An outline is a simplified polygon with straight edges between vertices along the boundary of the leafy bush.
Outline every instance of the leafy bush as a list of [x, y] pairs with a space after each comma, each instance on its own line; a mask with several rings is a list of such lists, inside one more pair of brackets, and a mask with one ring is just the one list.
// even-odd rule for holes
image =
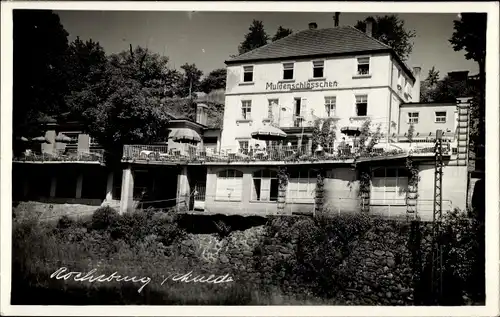
[[117, 211], [109, 206], [105, 206], [100, 208], [95, 211], [92, 217], [92, 228], [98, 230], [106, 230], [112, 225], [119, 219], [119, 215]]
[[445, 228], [447, 256], [445, 262], [445, 267], [449, 274], [451, 274], [462, 288], [462, 297], [466, 302], [470, 300], [476, 302], [480, 302], [484, 301], [485, 295], [485, 246], [484, 223], [474, 218], [470, 217], [471, 213], [456, 209], [451, 212], [447, 213], [443, 216], [443, 223]]
[[290, 290], [294, 292], [301, 288], [309, 296], [318, 296], [324, 298], [332, 298], [341, 290], [346, 288], [350, 277], [349, 268], [343, 266], [343, 262], [350, 252], [349, 244], [371, 227], [374, 220], [363, 214], [344, 215], [329, 215], [325, 213], [313, 219], [309, 218], [294, 218], [273, 219], [269, 225], [268, 234], [279, 240], [278, 245], [285, 245], [293, 241], [296, 246], [295, 254], [284, 259], [274, 266], [273, 279], [284, 288], [284, 291]]

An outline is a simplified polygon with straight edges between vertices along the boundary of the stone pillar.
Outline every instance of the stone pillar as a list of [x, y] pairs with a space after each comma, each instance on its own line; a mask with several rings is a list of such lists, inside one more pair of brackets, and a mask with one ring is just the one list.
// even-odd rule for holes
[[312, 148], [313, 144], [313, 141], [311, 137], [309, 138], [308, 138], [307, 153], [306, 151], [307, 155], [311, 155], [313, 150]]
[[55, 150], [55, 146], [56, 142], [55, 140], [56, 134], [55, 130], [47, 130], [45, 134], [45, 138], [51, 143], [42, 143], [41, 146], [42, 153], [50, 154], [54, 154]]
[[78, 153], [88, 153], [90, 148], [90, 136], [87, 134], [79, 134], [78, 137]]
[[77, 178], [76, 183], [76, 193], [75, 198], [81, 198], [82, 193], [83, 179], [83, 174], [84, 173], [80, 172]]
[[120, 210], [121, 215], [126, 212], [133, 211], [134, 205], [133, 195], [134, 189], [134, 179], [131, 165], [129, 165], [123, 170], [122, 181], [121, 195]]
[[56, 196], [57, 179], [55, 175], [53, 175], [51, 179], [50, 192], [50, 197], [52, 198]]
[[188, 177], [188, 173], [187, 166], [182, 166], [181, 169], [180, 173], [178, 174], [177, 187], [177, 210], [179, 211], [183, 211], [184, 209], [188, 209], [190, 200], [190, 189]]
[[468, 166], [469, 148], [469, 116], [470, 98], [457, 98], [457, 103], [458, 117], [457, 121], [458, 126], [457, 133], [457, 166]]
[[108, 174], [106, 192], [106, 201], [110, 201], [113, 200], [113, 189], [114, 175], [113, 171], [110, 171]]

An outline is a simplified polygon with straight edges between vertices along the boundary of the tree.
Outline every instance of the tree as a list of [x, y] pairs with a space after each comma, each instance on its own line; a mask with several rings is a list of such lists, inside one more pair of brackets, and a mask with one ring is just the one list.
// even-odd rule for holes
[[36, 136], [41, 133], [36, 122], [41, 118], [65, 111], [64, 97], [68, 89], [66, 82], [64, 67], [65, 54], [68, 47], [68, 34], [60, 22], [58, 15], [48, 10], [13, 10], [13, 136]]
[[423, 81], [421, 82], [420, 95], [421, 102], [431, 102], [433, 97], [432, 98], [432, 94], [436, 88], [437, 83], [438, 85], [439, 79], [439, 71], [435, 70], [434, 66], [429, 70], [427, 78]]
[[454, 32], [449, 41], [452, 45], [455, 51], [465, 50], [465, 57], [469, 60], [471, 59], [477, 62], [479, 67], [479, 87], [478, 104], [473, 106], [475, 111], [471, 112], [471, 119], [478, 121], [479, 132], [474, 137], [474, 141], [476, 145], [484, 147], [485, 141], [485, 126], [484, 122], [485, 118], [485, 72], [486, 50], [486, 37], [487, 13], [462, 13], [459, 19], [454, 21]]
[[376, 18], [368, 17], [363, 21], [357, 21], [356, 28], [364, 32], [366, 31], [366, 22], [369, 18], [373, 21], [372, 32], [372, 36], [383, 43], [391, 47], [398, 55], [401, 59], [406, 60], [411, 53], [413, 48], [413, 44], [411, 41], [416, 35], [415, 31], [406, 30], [404, 24], [404, 20], [402, 20], [396, 15], [386, 15], [381, 17], [377, 16]]
[[272, 40], [273, 42], [285, 37], [292, 34], [294, 32], [290, 29], [284, 28], [281, 26], [279, 26], [276, 33], [273, 37]]
[[103, 82], [107, 65], [107, 58], [103, 48], [99, 43], [91, 40], [82, 41], [78, 36], [69, 46], [66, 58], [66, 65], [65, 69], [68, 82], [69, 93], [65, 99], [67, 105], [74, 118], [77, 117], [87, 108], [82, 108], [84, 105], [79, 102], [79, 93], [90, 87], [98, 88], [96, 85]]
[[221, 89], [225, 89], [226, 85], [226, 81], [227, 71], [225, 68], [219, 68], [221, 69], [216, 69], [210, 72], [201, 82], [201, 91], [202, 91], [208, 94], [209, 93], [214, 90]]
[[186, 97], [191, 97], [194, 92], [199, 92], [201, 89], [201, 82], [200, 80], [203, 74], [203, 72], [197, 68], [195, 64], [190, 64], [186, 63], [180, 67], [184, 72], [181, 82], [181, 96]]
[[254, 20], [249, 28], [249, 33], [245, 34], [244, 41], [239, 44], [238, 50], [240, 55], [257, 48], [265, 45], [268, 43], [269, 37], [267, 33], [265, 32], [264, 27], [262, 21]]
[[84, 109], [83, 116], [89, 131], [106, 150], [113, 155], [111, 159], [117, 160], [121, 159], [121, 152], [124, 144], [148, 143], [163, 140], [167, 137], [167, 129], [169, 118], [168, 100], [177, 93], [181, 77], [180, 73], [167, 67], [168, 58], [150, 52], [146, 49], [138, 47], [134, 50], [125, 51], [109, 56], [105, 71], [99, 82], [91, 83], [75, 94], [73, 98], [73, 103], [79, 103], [79, 108]]

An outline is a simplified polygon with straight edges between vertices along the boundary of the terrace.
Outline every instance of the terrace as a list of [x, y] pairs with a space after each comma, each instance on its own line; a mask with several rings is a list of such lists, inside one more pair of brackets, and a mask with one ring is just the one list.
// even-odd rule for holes
[[[183, 144], [174, 148], [170, 148], [166, 145], [124, 145], [122, 161], [135, 163], [182, 164], [191, 164], [208, 163], [212, 164], [243, 163], [286, 162], [290, 164], [296, 163], [319, 162], [351, 162], [355, 159], [368, 160], [378, 160], [388, 158], [394, 158], [405, 157], [410, 155], [427, 157], [434, 156], [434, 144], [423, 143], [412, 146], [407, 143], [388, 143], [378, 144], [370, 152], [362, 151], [351, 143], [347, 143], [325, 148], [319, 147], [312, 149], [306, 145], [301, 146], [279, 145], [246, 149], [241, 149], [234, 147], [229, 147], [218, 149], [212, 147], [196, 146], [188, 144]], [[443, 155], [451, 156], [451, 143], [443, 143]]]
[[103, 164], [104, 160], [104, 149], [92, 149], [84, 150], [72, 149], [68, 149], [63, 151], [56, 151], [56, 153], [51, 154], [31, 150], [27, 150], [23, 152], [19, 155], [13, 156], [13, 162], [32, 163], [76, 163], [99, 164]]

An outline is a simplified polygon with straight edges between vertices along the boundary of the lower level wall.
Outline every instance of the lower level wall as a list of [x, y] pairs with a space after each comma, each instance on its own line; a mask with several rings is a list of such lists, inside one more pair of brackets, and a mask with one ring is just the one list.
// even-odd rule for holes
[[101, 200], [84, 200], [73, 199], [70, 201], [65, 202], [60, 199], [58, 200], [41, 202], [37, 201], [23, 201], [15, 203], [13, 207], [13, 216], [16, 220], [27, 219], [35, 219], [51, 221], [52, 220], [56, 221], [61, 217], [66, 215], [72, 218], [79, 218], [91, 216], [96, 209], [101, 205]]
[[[442, 183], [442, 198], [443, 202], [442, 206], [443, 212], [458, 208], [462, 210], [466, 209], [467, 203], [468, 181], [468, 172], [466, 166], [454, 166], [450, 164], [446, 164], [443, 168]], [[434, 165], [426, 164], [420, 164], [420, 180], [418, 186], [417, 212], [422, 220], [432, 220], [433, 216], [434, 193], [435, 181], [435, 169]]]

